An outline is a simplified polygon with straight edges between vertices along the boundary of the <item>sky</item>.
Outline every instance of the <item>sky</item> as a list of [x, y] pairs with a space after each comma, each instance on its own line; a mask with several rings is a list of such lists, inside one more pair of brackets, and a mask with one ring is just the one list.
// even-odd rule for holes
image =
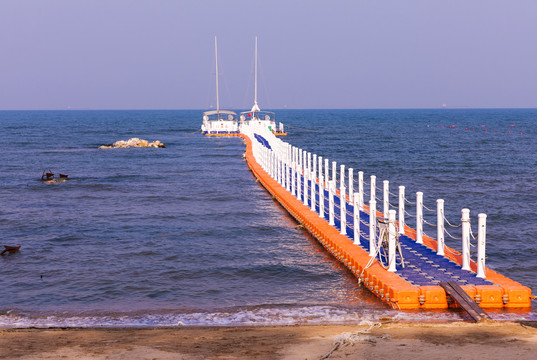
[[253, 99], [254, 38], [259, 37], [259, 104], [261, 109], [382, 108], [469, 108], [537, 107], [537, 1], [533, 0], [269, 0], [0, 0], [0, 110], [69, 109], [207, 109], [215, 106], [215, 77], [214, 36], [218, 37], [220, 107], [240, 110], [251, 108]]

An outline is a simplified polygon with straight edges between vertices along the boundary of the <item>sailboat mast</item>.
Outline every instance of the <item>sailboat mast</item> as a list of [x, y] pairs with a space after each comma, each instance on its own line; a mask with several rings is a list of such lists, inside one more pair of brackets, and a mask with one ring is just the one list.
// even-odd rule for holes
[[254, 103], [257, 107], [257, 98], [258, 100], [257, 91], [257, 85], [258, 81], [257, 77], [258, 75], [258, 71], [257, 66], [258, 68], [257, 51], [257, 43], [258, 39], [256, 35], [255, 40], [255, 82]]
[[219, 81], [218, 76], [219, 78], [218, 71], [218, 65], [217, 46], [217, 38], [215, 35], [215, 54], [216, 74], [216, 101], [217, 119], [221, 118], [220, 117], [219, 114]]

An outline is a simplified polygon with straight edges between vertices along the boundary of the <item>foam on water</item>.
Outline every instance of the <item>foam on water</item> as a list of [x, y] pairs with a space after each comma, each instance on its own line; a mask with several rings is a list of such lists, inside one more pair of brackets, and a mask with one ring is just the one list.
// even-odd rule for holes
[[371, 310], [367, 311], [327, 305], [305, 306], [267, 306], [233, 309], [214, 312], [196, 312], [182, 313], [171, 311], [124, 313], [85, 314], [73, 314], [63, 313], [46, 315], [10, 313], [0, 315], [0, 328], [21, 328], [34, 327], [38, 328], [59, 327], [168, 327], [191, 326], [243, 326], [300, 325], [343, 324], [359, 324], [366, 321], [377, 321], [382, 320], [411, 322], [426, 321], [430, 322], [451, 321], [462, 321], [460, 314], [456, 312], [403, 312], [392, 310]]

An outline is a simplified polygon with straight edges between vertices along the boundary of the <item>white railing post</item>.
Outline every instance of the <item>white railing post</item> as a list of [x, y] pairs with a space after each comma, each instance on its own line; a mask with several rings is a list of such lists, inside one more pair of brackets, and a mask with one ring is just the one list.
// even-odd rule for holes
[[285, 179], [285, 172], [286, 166], [284, 157], [282, 155], [280, 162], [280, 168], [281, 176], [280, 174], [281, 179], [281, 183], [282, 187], [286, 188]]
[[387, 219], [389, 214], [389, 182], [388, 180], [384, 180], [383, 183], [383, 215], [385, 219]]
[[271, 171], [271, 177], [274, 179], [276, 179], [276, 155], [274, 151], [272, 151], [271, 154], [271, 168], [270, 173]]
[[353, 220], [354, 238], [354, 242], [352, 242], [356, 245], [360, 245], [360, 217], [359, 198], [358, 193], [354, 193], [353, 198]]
[[297, 170], [296, 179], [297, 183], [296, 192], [296, 196], [299, 201], [301, 201], [302, 198], [301, 193], [301, 171], [300, 156], [298, 157], [297, 166]]
[[329, 190], [328, 189], [329, 185], [329, 161], [328, 159], [324, 159], [324, 169], [325, 189]]
[[334, 185], [337, 189], [337, 185], [336, 180], [337, 182], [336, 175], [336, 168], [337, 164], [334, 160], [332, 163], [332, 178], [331, 180], [335, 182]]
[[313, 154], [312, 164], [313, 168], [312, 170], [313, 174], [313, 180], [316, 184], [317, 180], [317, 155], [315, 154]]
[[[320, 179], [323, 174], [322, 166], [323, 160], [323, 159], [320, 155], [318, 158], [318, 178]], [[321, 185], [319, 182], [319, 189], [321, 189]]]
[[341, 227], [340, 232], [343, 236], [347, 234], [346, 217], [346, 190], [343, 184], [342, 184], [340, 188], [340, 223]]
[[486, 221], [487, 215], [482, 213], [478, 214], [478, 238], [477, 271], [477, 277], [482, 278], [486, 278], [485, 267], [486, 238]]
[[316, 186], [315, 172], [313, 171], [311, 171], [310, 175], [311, 181], [310, 185], [311, 189], [311, 196], [310, 201], [311, 207], [309, 208], [313, 211], [315, 211], [316, 201]]
[[416, 242], [420, 244], [423, 244], [423, 193], [421, 192], [417, 192], [416, 195]]
[[376, 200], [370, 200], [369, 203], [370, 210], [369, 213], [369, 255], [372, 256], [376, 256]]
[[361, 170], [359, 173], [358, 171], [358, 184], [359, 204], [359, 210], [362, 211], [364, 210], [364, 200], [363, 173]]
[[439, 255], [444, 256], [445, 254], [444, 248], [445, 240], [444, 235], [445, 237], [444, 228], [444, 200], [442, 199], [437, 199], [437, 255]]
[[370, 201], [373, 200], [377, 201], [376, 200], [376, 177], [375, 175], [371, 175], [370, 180]]
[[405, 213], [404, 215], [405, 209], [405, 186], [399, 186], [399, 230], [399, 234], [404, 235], [405, 233]]
[[353, 182], [354, 182], [353, 177], [353, 168], [349, 168], [348, 171], [348, 179], [349, 177], [348, 184], [349, 184], [348, 188], [349, 204], [353, 204], [354, 193]]
[[293, 196], [296, 196], [296, 163], [294, 160], [291, 165], [291, 192]]
[[284, 174], [285, 176], [285, 162], [284, 164], [283, 159], [280, 155], [280, 185], [284, 187], [285, 187], [285, 179]]
[[297, 158], [298, 172], [301, 177], [302, 174], [303, 161], [302, 157], [303, 151], [302, 149], [298, 149], [297, 156]]
[[343, 165], [340, 165], [340, 178], [339, 187], [345, 187], [345, 165], [341, 164]]
[[[307, 206], [308, 206], [308, 199], [309, 195], [308, 190], [309, 171], [307, 159], [307, 156], [305, 156], [304, 159], [304, 179], [303, 198], [303, 204]], [[305, 155], [307, 154], [305, 153], [304, 153]]]
[[389, 218], [388, 229], [388, 256], [389, 262], [388, 260], [389, 265], [388, 270], [390, 272], [396, 272], [396, 237], [397, 233], [396, 228], [396, 210], [389, 210], [389, 215], [388, 220]]
[[267, 160], [267, 166], [266, 170], [269, 175], [272, 176], [271, 171], [271, 161], [272, 151], [268, 151], [267, 153], [267, 157], [266, 162]]
[[280, 172], [281, 184], [285, 189], [285, 158], [283, 153], [283, 149], [280, 149], [279, 153], [280, 159]]
[[335, 181], [331, 180], [327, 183], [329, 183], [328, 187], [329, 195], [329, 225], [335, 225], [334, 220], [334, 192], [333, 190], [334, 182]]
[[462, 216], [461, 220], [462, 224], [462, 269], [470, 271], [471, 270], [470, 265], [470, 210], [465, 208], [461, 210]]
[[308, 164], [308, 174], [311, 173], [312, 169], [312, 153], [310, 152], [308, 152], [308, 156], [307, 160]]
[[280, 171], [281, 162], [280, 159], [279, 155], [276, 151], [275, 153], [276, 159], [276, 181], [280, 184], [281, 184]]
[[321, 173], [320, 177], [319, 186], [319, 216], [322, 218], [324, 218], [324, 204], [325, 200], [324, 195], [324, 177]]
[[287, 158], [285, 164], [284, 169], [285, 173], [284, 175], [285, 187], [287, 191], [290, 191], [290, 178], [289, 169], [290, 169], [288, 160]]

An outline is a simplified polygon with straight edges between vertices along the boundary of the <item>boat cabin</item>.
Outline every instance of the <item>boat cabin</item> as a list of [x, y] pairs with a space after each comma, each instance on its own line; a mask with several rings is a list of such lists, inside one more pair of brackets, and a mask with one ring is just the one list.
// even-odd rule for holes
[[203, 122], [201, 128], [203, 135], [214, 135], [237, 134], [239, 133], [238, 117], [236, 113], [232, 111], [224, 110], [215, 110], [211, 111], [203, 112]]

